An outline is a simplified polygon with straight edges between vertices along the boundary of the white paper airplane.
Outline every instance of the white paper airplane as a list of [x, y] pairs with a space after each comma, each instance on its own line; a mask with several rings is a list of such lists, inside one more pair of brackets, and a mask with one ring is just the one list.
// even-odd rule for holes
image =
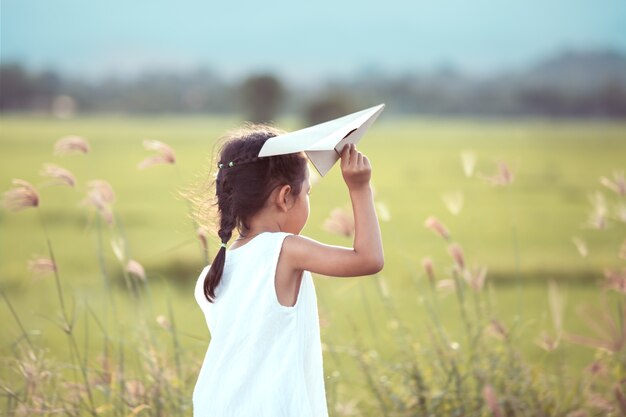
[[357, 144], [367, 130], [381, 113], [386, 104], [382, 104], [329, 121], [292, 132], [270, 138], [265, 143], [257, 156], [261, 157], [294, 153], [304, 151], [321, 176], [326, 174], [340, 157], [344, 145], [348, 143]]

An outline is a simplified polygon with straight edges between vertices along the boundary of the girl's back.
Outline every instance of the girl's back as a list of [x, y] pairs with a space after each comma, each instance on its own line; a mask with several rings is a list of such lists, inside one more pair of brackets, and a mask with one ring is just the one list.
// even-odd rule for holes
[[205, 316], [211, 335], [211, 340], [193, 394], [194, 415], [213, 416], [283, 416], [316, 417], [328, 415], [325, 396], [316, 294], [310, 272], [304, 270], [295, 306], [284, 306], [278, 301], [275, 285], [276, 269], [283, 242], [290, 232], [262, 232], [242, 246], [227, 251], [221, 282], [215, 291], [215, 302], [209, 302], [204, 293], [203, 284], [209, 265], [201, 273], [195, 286], [195, 297]]

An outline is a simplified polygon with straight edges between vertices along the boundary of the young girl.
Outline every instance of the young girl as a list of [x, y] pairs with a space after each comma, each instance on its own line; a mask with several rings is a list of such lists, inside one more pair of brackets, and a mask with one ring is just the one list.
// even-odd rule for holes
[[[316, 295], [311, 272], [334, 277], [364, 276], [376, 273], [383, 268], [383, 248], [370, 185], [371, 167], [368, 159], [352, 145], [344, 146], [341, 156], [341, 169], [352, 203], [355, 221], [354, 248], [326, 245], [299, 235], [308, 218], [310, 185], [307, 159], [304, 153], [298, 153], [258, 158], [258, 153], [267, 139], [286, 132], [265, 125], [251, 125], [230, 135], [220, 151], [215, 183], [221, 247], [213, 262], [202, 270], [195, 287], [195, 298], [203, 312], [211, 335], [211, 340], [193, 392], [194, 417], [324, 417], [328, 415], [323, 375], [323, 366]], [[239, 237], [227, 248], [234, 229], [238, 230]]]

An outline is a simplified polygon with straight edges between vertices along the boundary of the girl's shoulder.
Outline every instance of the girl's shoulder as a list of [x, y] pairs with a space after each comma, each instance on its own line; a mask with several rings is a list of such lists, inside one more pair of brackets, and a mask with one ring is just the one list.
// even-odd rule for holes
[[320, 244], [315, 240], [305, 236], [297, 234], [286, 233], [281, 240], [280, 250], [281, 258], [286, 258], [290, 264], [295, 259], [306, 257], [312, 254], [311, 251], [316, 251], [316, 246]]
[[316, 240], [299, 234], [286, 233], [283, 243], [283, 248], [287, 248], [299, 250], [305, 250], [311, 247], [311, 245], [320, 244]]

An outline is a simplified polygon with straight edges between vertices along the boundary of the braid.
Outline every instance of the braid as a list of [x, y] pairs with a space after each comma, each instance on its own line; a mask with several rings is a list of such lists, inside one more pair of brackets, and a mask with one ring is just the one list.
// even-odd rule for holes
[[232, 212], [232, 188], [223, 175], [216, 181], [216, 194], [219, 196], [218, 201], [218, 210], [220, 214], [220, 227], [218, 233], [219, 238], [223, 244], [217, 254], [204, 281], [204, 293], [206, 298], [210, 301], [215, 300], [215, 289], [221, 280], [225, 261], [226, 250], [225, 245], [231, 238], [233, 230], [237, 224], [236, 219]]
[[220, 228], [218, 232], [218, 236], [220, 237], [222, 243], [227, 243], [232, 236], [233, 229], [236, 227], [236, 219], [232, 214], [231, 210], [224, 210], [220, 210], [221, 214], [220, 221]]

